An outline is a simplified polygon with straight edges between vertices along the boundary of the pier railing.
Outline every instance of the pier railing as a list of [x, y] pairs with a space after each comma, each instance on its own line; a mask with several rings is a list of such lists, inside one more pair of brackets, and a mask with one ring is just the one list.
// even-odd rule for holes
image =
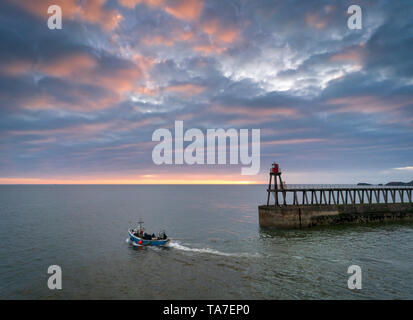
[[[329, 205], [352, 204], [368, 204], [391, 203], [412, 203], [412, 195], [413, 187], [371, 187], [367, 188], [363, 187], [351, 187], [347, 188], [299, 188], [277, 189], [267, 189], [267, 192], [271, 193], [274, 197], [274, 205]], [[268, 195], [267, 205], [271, 205], [270, 197]]]

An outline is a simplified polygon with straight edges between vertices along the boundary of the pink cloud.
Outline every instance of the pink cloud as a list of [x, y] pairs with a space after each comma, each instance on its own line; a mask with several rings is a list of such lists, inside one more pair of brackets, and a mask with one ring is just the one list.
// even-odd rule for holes
[[174, 45], [174, 41], [171, 39], [166, 37], [160, 36], [162, 35], [152, 36], [151, 35], [143, 38], [142, 42], [147, 46], [160, 46], [160, 45], [169, 47], [170, 46]]
[[364, 56], [363, 48], [361, 45], [360, 47], [347, 49], [342, 52], [335, 54], [329, 58], [332, 61], [339, 62], [343, 61], [347, 61], [360, 64], [363, 60]]
[[203, 5], [202, 0], [173, 0], [166, 3], [165, 11], [179, 19], [188, 20], [193, 20], [198, 19], [202, 11]]
[[49, 61], [38, 64], [35, 68], [39, 71], [55, 77], [69, 77], [87, 73], [96, 68], [98, 64], [95, 58], [87, 54], [74, 54], [64, 56], [54, 61]]
[[223, 29], [225, 30], [221, 30], [216, 36], [218, 39], [219, 40], [226, 43], [231, 43], [235, 41], [238, 37], [238, 30], [234, 29]]
[[48, 0], [22, 1], [8, 0], [20, 6], [31, 13], [46, 18], [49, 16], [47, 10], [50, 5], [59, 5], [62, 9], [63, 16], [73, 20], [77, 19], [83, 21], [100, 25], [102, 27], [106, 30], [110, 31], [115, 29], [123, 18], [121, 14], [116, 10], [112, 9], [108, 9], [104, 6], [107, 0], [89, 0], [82, 2], [75, 0], [55, 0], [51, 2]]
[[18, 75], [23, 74], [33, 69], [33, 63], [29, 61], [21, 60], [19, 61], [11, 61], [6, 64], [4, 64], [0, 65], [0, 73], [1, 73], [14, 76]]
[[286, 107], [275, 107], [271, 108], [255, 107], [251, 108], [246, 106], [233, 106], [215, 105], [210, 108], [211, 112], [216, 112], [224, 114], [241, 115], [256, 117], [271, 117], [275, 116], [290, 117], [295, 117], [299, 116], [299, 112], [295, 109]]
[[302, 139], [288, 139], [280, 140], [264, 141], [260, 143], [263, 145], [278, 145], [297, 144], [316, 143], [321, 142], [325, 142], [326, 140], [327, 139], [313, 138], [306, 138]]
[[323, 29], [325, 28], [327, 24], [327, 20], [323, 19], [318, 15], [309, 13], [308, 15], [307, 13], [305, 20], [306, 20], [306, 24], [310, 27], [318, 29]]
[[214, 54], [220, 54], [227, 50], [225, 48], [212, 44], [207, 44], [205, 45], [200, 45], [194, 46], [193, 50], [200, 53], [205, 55]]
[[231, 119], [226, 119], [225, 122], [228, 125], [239, 126], [243, 125], [260, 124], [268, 122], [276, 121], [281, 119], [292, 118], [296, 118], [301, 116], [299, 111], [293, 108], [285, 107], [274, 107], [270, 108], [258, 107], [236, 106], [215, 105], [207, 109], [209, 113], [215, 113], [227, 115], [231, 115]]
[[51, 135], [70, 134], [74, 134], [83, 136], [89, 134], [95, 134], [102, 131], [107, 129], [113, 126], [113, 122], [104, 122], [106, 123], [101, 123], [81, 124], [75, 125], [68, 127], [53, 129], [24, 130], [14, 130], [8, 131], [9, 134], [16, 135]]
[[184, 84], [174, 85], [163, 88], [163, 91], [176, 93], [183, 96], [188, 96], [186, 97], [197, 95], [201, 93], [205, 90], [205, 87], [193, 84]]
[[76, 110], [90, 110], [103, 109], [121, 101], [124, 95], [128, 92], [140, 91], [138, 81], [146, 79], [148, 75], [148, 71], [152, 66], [155, 60], [138, 55], [134, 55], [131, 60], [125, 66], [113, 68], [104, 68], [103, 63], [99, 58], [87, 53], [76, 53], [65, 55], [51, 60], [34, 63], [29, 63], [25, 61], [15, 61], [1, 67], [0, 72], [15, 75], [31, 72], [37, 72], [50, 76], [63, 79], [78, 84], [83, 84], [101, 87], [106, 89], [106, 93], [97, 99], [91, 99], [85, 91], [78, 90], [68, 87], [66, 93], [79, 101], [79, 103], [73, 105], [57, 99], [45, 92], [24, 101], [24, 107], [28, 109], [47, 109], [60, 108]]
[[357, 113], [388, 113], [392, 114], [399, 113], [401, 108], [409, 104], [413, 103], [412, 97], [400, 96], [393, 96], [390, 100], [385, 98], [374, 96], [356, 96], [352, 97], [348, 97], [332, 99], [327, 102], [338, 107], [330, 111], [338, 113], [352, 112]]
[[224, 52], [228, 49], [228, 45], [235, 42], [239, 40], [239, 36], [240, 32], [236, 27], [232, 25], [224, 24], [217, 19], [213, 18], [208, 20], [204, 21], [198, 26], [201, 31], [208, 35], [209, 39], [209, 43], [205, 44], [199, 44], [193, 47], [194, 51], [199, 52], [203, 54], [220, 54]]
[[185, 20], [195, 20], [199, 18], [201, 14], [203, 7], [203, 2], [200, 0], [119, 0], [122, 5], [129, 8], [134, 8], [138, 4], [145, 4], [149, 7], [162, 9], [171, 15], [178, 19]]
[[202, 31], [210, 36], [214, 37], [215, 40], [217, 40], [221, 41], [225, 43], [230, 43], [235, 41], [238, 37], [239, 32], [236, 28], [235, 26], [223, 26], [218, 19], [214, 18], [213, 19], [207, 20], [202, 23], [201, 22], [200, 28]]
[[164, 5], [166, 1], [167, 0], [119, 0], [120, 4], [121, 4], [126, 7], [130, 8], [134, 8], [137, 4], [145, 4], [150, 7], [160, 7]]
[[154, 96], [158, 94], [158, 90], [153, 88], [149, 88], [144, 86], [140, 86], [135, 89], [135, 92], [140, 94], [143, 95], [150, 96]]

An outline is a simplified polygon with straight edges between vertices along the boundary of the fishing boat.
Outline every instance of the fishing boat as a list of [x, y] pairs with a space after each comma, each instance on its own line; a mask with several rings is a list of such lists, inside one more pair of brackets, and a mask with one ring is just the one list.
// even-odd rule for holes
[[134, 229], [130, 229], [128, 230], [129, 236], [130, 241], [131, 241], [138, 246], [162, 246], [166, 245], [169, 241], [168, 237], [164, 231], [160, 232], [157, 236], [146, 233], [144, 228], [143, 225], [143, 221], [139, 220], [138, 223], [138, 227]]

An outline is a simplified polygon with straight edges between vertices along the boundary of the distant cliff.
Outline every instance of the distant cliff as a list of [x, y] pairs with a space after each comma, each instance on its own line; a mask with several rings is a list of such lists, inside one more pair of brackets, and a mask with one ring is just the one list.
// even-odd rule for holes
[[385, 185], [388, 186], [413, 186], [413, 180], [411, 181], [406, 183], [402, 182], [390, 182]]
[[[411, 181], [406, 183], [404, 182], [390, 182], [384, 185], [387, 186], [413, 186], [413, 180]], [[356, 185], [361, 186], [369, 186], [373, 184], [365, 183], [359, 183]], [[384, 184], [379, 184], [379, 186], [381, 186]]]

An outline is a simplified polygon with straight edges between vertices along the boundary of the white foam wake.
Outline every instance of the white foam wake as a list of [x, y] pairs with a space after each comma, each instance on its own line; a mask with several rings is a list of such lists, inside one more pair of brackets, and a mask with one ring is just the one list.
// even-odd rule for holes
[[245, 253], [230, 253], [224, 252], [209, 248], [191, 248], [181, 244], [177, 242], [170, 242], [167, 246], [180, 250], [190, 252], [219, 255], [223, 256], [242, 257], [254, 256], [256, 257], [260, 255], [256, 253], [255, 254]]
[[128, 237], [125, 241], [125, 242], [130, 244], [134, 246], [140, 247], [141, 246], [133, 241], [131, 241]]

